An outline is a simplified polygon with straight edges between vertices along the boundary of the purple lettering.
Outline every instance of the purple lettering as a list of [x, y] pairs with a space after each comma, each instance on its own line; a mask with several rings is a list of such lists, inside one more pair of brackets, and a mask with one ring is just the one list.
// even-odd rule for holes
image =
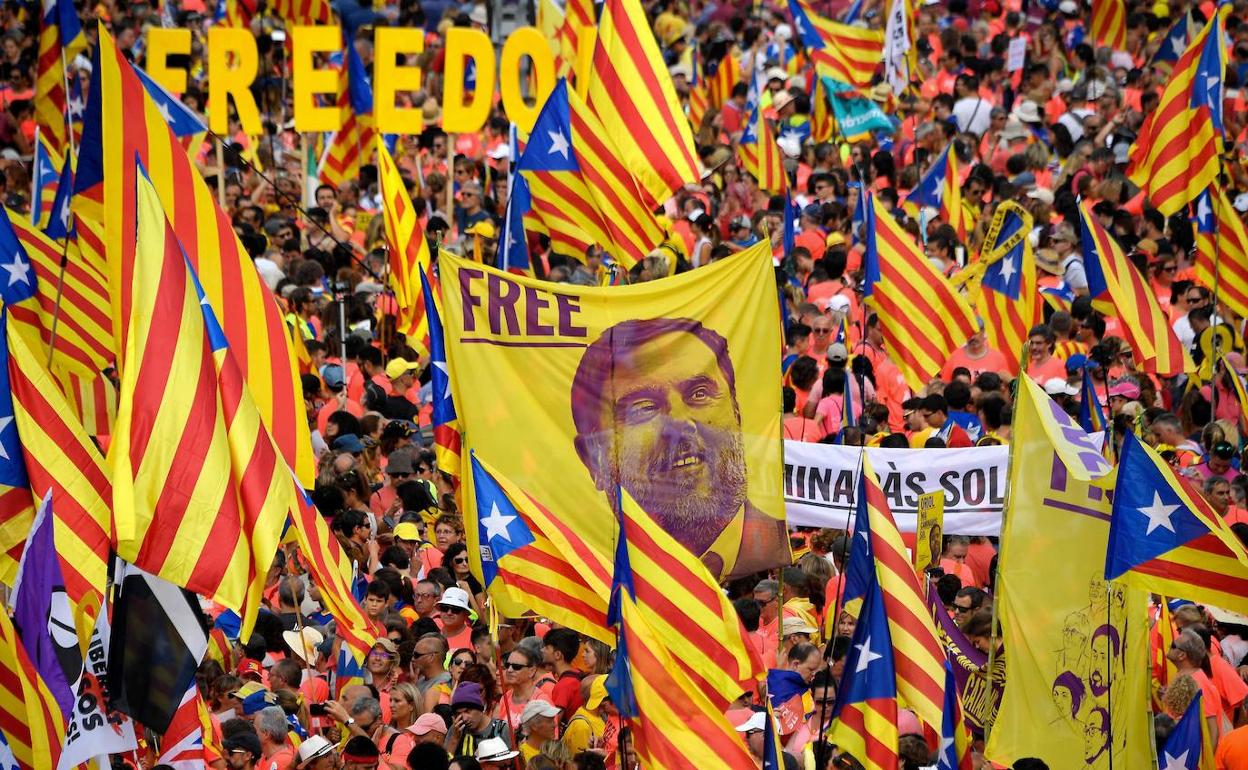
[[530, 287], [525, 287], [526, 303], [526, 333], [535, 336], [552, 336], [554, 332], [554, 326], [540, 324], [539, 316], [539, 310], [544, 309], [550, 306], [549, 300], [544, 297], [537, 289]]
[[558, 307], [558, 315], [559, 335], [569, 337], [587, 337], [587, 327], [572, 325], [572, 314], [580, 312], [579, 304], [576, 297], [557, 293], [556, 300]]
[[481, 299], [473, 294], [471, 288], [472, 281], [479, 279], [484, 275], [482, 270], [470, 268], [464, 268], [459, 271], [459, 279], [462, 303], [464, 309], [463, 318], [463, 332], [475, 332], [475, 318], [473, 308], [481, 306]]
[[507, 334], [514, 335], [520, 335], [519, 322], [515, 306], [520, 297], [520, 287], [511, 281], [502, 279], [499, 275], [491, 274], [488, 276], [489, 294], [489, 307], [488, 311], [491, 333], [497, 335], [502, 333], [501, 326], [502, 316], [506, 315], [507, 327]]

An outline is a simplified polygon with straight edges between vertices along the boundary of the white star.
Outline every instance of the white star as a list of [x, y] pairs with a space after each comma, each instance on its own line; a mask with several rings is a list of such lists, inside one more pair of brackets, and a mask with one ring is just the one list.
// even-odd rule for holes
[[857, 662], [855, 673], [864, 672], [871, 663], [882, 658], [882, 655], [874, 652], [870, 649], [871, 641], [869, 635], [867, 639], [863, 644], [853, 646], [860, 651], [860, 656]]
[[[0, 434], [2, 434], [13, 421], [14, 417], [11, 415], [0, 417]], [[4, 441], [0, 441], [0, 458], [7, 460], [11, 459], [3, 442]]]
[[1159, 527], [1163, 527], [1173, 533], [1174, 527], [1170, 519], [1171, 515], [1181, 506], [1177, 505], [1163, 505], [1159, 493], [1155, 491], [1153, 501], [1150, 506], [1136, 509], [1150, 520], [1145, 535], [1149, 535]]
[[933, 195], [937, 206], [941, 205], [943, 201], [944, 185], [940, 183], [936, 183]]
[[801, 132], [794, 128], [790, 128], [781, 133], [780, 139], [789, 141], [796, 140], [800, 141], [801, 137]]
[[169, 105], [166, 101], [159, 104], [159, 110], [163, 117], [166, 123], [173, 123], [173, 118], [172, 113]]
[[451, 399], [451, 392], [449, 386], [449, 370], [446, 362], [435, 360], [431, 361], [432, 365], [443, 373], [448, 379], [448, 386], [443, 389], [443, 398], [447, 400]]
[[1203, 226], [1208, 227], [1211, 223], [1212, 210], [1210, 204], [1210, 199], [1208, 194], [1203, 194], [1199, 196], [1197, 206], [1197, 218], [1199, 223]]
[[12, 263], [0, 264], [0, 268], [6, 270], [9, 274], [8, 286], [12, 286], [19, 282], [30, 285], [29, 273], [31, 269], [30, 265], [26, 260], [22, 259], [19, 253], [14, 252]]
[[552, 132], [547, 132], [551, 140], [551, 146], [547, 154], [560, 154], [566, 162], [569, 157], [569, 153], [570, 145], [568, 139], [563, 135], [562, 131]]
[[508, 526], [516, 517], [513, 515], [504, 516], [498, 507], [497, 503], [493, 503], [491, 509], [490, 515], [479, 522], [486, 527], [486, 536], [487, 542], [496, 538], [501, 538], [511, 542], [510, 534], [508, 530]]
[[1186, 770], [1187, 766], [1187, 759], [1190, 749], [1177, 756], [1170, 755], [1169, 753], [1164, 753], [1165, 765], [1161, 770]]
[[60, 212], [59, 213], [59, 219], [64, 229], [68, 230], [70, 218], [70, 199], [67, 195], [63, 200]]
[[1017, 272], [1016, 268], [1014, 267], [1012, 258], [1008, 256], [1002, 259], [1001, 272], [1002, 277], [1005, 282], [1008, 283], [1013, 275]]
[[1177, 55], [1181, 53], [1187, 46], [1186, 35], [1181, 32], [1177, 32], [1174, 36], [1169, 39], [1173, 52]]
[[799, 37], [803, 35], [804, 31], [802, 15], [798, 14], [795, 14], [794, 21], [794, 27], [796, 32]]

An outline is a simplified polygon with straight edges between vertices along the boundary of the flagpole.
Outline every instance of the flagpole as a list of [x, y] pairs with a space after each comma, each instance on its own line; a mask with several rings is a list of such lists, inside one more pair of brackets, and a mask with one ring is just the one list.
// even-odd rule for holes
[[[993, 597], [989, 637], [989, 649], [987, 665], [986, 686], [988, 706], [984, 722], [985, 743], [987, 742], [995, 721], [995, 714], [992, 710], [994, 669], [996, 663], [1000, 599], [1002, 592], [1002, 575], [1000, 567], [1000, 555], [1003, 549], [1004, 538], [1000, 537], [998, 544], [998, 564], [996, 574], [988, 576], [993, 579]], [[1012, 471], [1016, 458], [1018, 442], [1011, 440], [1007, 456], [1006, 481], [1002, 512], [1002, 535], [1006, 528], [1006, 520], [1013, 497], [1012, 480]], [[1028, 346], [1025, 341], [1019, 352], [1019, 378], [1016, 382], [1014, 390], [1014, 404], [1018, 401], [1022, 378], [1027, 376], [1026, 365]]]
[[[454, 211], [454, 171], [453, 167], [455, 154], [454, 149], [454, 135], [450, 133], [446, 133], [447, 150], [446, 201], [446, 214], [448, 221], [448, 227], [453, 227], [455, 224]], [[457, 233], [457, 237], [462, 238], [463, 233]]]
[[[49, 341], [47, 356], [47, 366], [51, 368], [59, 323], [63, 294], [65, 276], [68, 261], [69, 230], [66, 226], [66, 232], [63, 240]], [[73, 133], [73, 122], [67, 107], [64, 115], [69, 153], [63, 160], [63, 164], [70, 164], [77, 154]], [[62, 67], [62, 80], [67, 106], [70, 92], [65, 49], [62, 45], [60, 52]], [[32, 207], [38, 204], [39, 198], [32, 198]], [[59, 212], [53, 212], [51, 216], [57, 216]], [[66, 206], [69, 199], [64, 199]], [[61, 180], [65, 176], [61, 173]]]

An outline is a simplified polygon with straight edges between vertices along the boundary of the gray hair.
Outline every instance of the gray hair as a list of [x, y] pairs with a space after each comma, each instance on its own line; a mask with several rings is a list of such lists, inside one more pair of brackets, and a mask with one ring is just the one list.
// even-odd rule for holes
[[254, 722], [257, 733], [261, 736], [267, 736], [274, 742], [285, 742], [289, 727], [285, 713], [280, 706], [268, 706], [258, 712]]
[[373, 723], [380, 719], [382, 713], [380, 703], [377, 699], [370, 696], [362, 696], [353, 702], [350, 712], [353, 715], [369, 713], [370, 717], [369, 722]]
[[754, 588], [754, 592], [759, 592], [766, 591], [770, 593], [774, 596], [779, 594], [780, 586], [778, 581], [770, 579], [765, 579], [758, 582]]

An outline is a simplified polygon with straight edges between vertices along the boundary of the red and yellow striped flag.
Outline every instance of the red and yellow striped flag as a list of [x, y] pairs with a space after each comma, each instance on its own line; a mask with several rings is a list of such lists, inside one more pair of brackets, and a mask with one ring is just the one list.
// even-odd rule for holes
[[1092, 0], [1091, 34], [1094, 40], [1100, 45], [1105, 46], [1116, 52], [1126, 50], [1126, 10], [1124, 0]]
[[691, 128], [695, 133], [699, 130], [709, 106], [708, 97], [708, 84], [699, 52], [696, 48], [692, 57], [691, 73], [689, 80], [689, 94], [687, 100], [687, 114]]
[[58, 156], [66, 158], [70, 149], [66, 119], [68, 96], [65, 89], [66, 75], [64, 64], [86, 49], [87, 45], [75, 7], [70, 0], [43, 0], [41, 7], [39, 44], [35, 75], [35, 97], [34, 101], [36, 125], [41, 135]]
[[164, 120], [162, 113], [102, 25], [99, 31], [99, 63], [92, 72], [92, 94], [88, 103], [73, 206], [78, 218], [82, 255], [98, 274], [107, 276], [116, 353], [123, 345], [130, 313], [136, 229], [136, 155], [150, 172], [152, 183], [230, 343], [250, 395], [285, 461], [295, 469], [303, 483], [311, 484], [314, 474], [312, 448], [299, 379], [282, 311], [233, 230], [231, 219], [217, 205], [215, 197]]
[[1131, 345], [1142, 370], [1167, 376], [1196, 370], [1191, 356], [1179, 341], [1147, 280], [1127, 259], [1115, 239], [1106, 232], [1092, 213], [1087, 201], [1079, 203], [1082, 225], [1082, 247], [1092, 300], [1110, 300], [1118, 316], [1122, 321], [1123, 335]]
[[270, 7], [277, 16], [289, 24], [295, 26], [308, 26], [325, 25], [333, 23], [333, 13], [329, 0], [274, 0]]
[[1248, 317], [1248, 233], [1222, 187], [1218, 186], [1215, 193], [1212, 188], [1197, 197], [1193, 205], [1195, 209], [1196, 279], [1204, 286], [1218, 289], [1217, 301], [1228, 306], [1239, 318]]
[[773, 195], [781, 194], [787, 187], [787, 176], [784, 169], [782, 156], [768, 123], [761, 110], [756, 107], [747, 124], [738, 146], [738, 161], [743, 171], [754, 176], [760, 190]]
[[812, 97], [811, 140], [817, 144], [830, 142], [834, 139], [835, 121], [831, 108], [827, 89], [821, 77], [816, 77]]
[[342, 117], [341, 129], [331, 134], [319, 166], [320, 181], [338, 188], [345, 182], [354, 180], [359, 176], [360, 168], [368, 159], [375, 137], [371, 114], [360, 110], [363, 105], [354, 103], [351, 93], [351, 71], [350, 60], [352, 56], [357, 56], [353, 44], [348, 41], [339, 75], [339, 89], [336, 103]]
[[729, 50], [714, 68], [714, 72], [706, 76], [707, 84], [707, 100], [710, 108], [721, 109], [730, 99], [732, 90], [742, 79], [741, 67], [733, 52]]
[[249, 636], [285, 522], [294, 505], [288, 469], [265, 429], [226, 338], [161, 207], [159, 196], [140, 166], [136, 179], [137, 226], [131, 309], [122, 372], [119, 412], [109, 456], [114, 489], [116, 551], [121, 557], [151, 573], [237, 611], [242, 618], [242, 637]]
[[624, 165], [640, 185], [643, 203], [650, 211], [662, 204], [686, 184], [699, 184], [700, 168], [691, 132], [653, 34], [638, 0], [606, 0], [599, 25], [597, 41], [593, 54], [593, 73], [586, 100], [606, 131], [605, 138], [614, 144]]
[[93, 377], [112, 362], [114, 345], [109, 302], [104, 276], [80, 258], [72, 242], [65, 264], [63, 284], [61, 288], [59, 316], [56, 309], [63, 248], [24, 219], [6, 210], [10, 224], [33, 269], [36, 303], [30, 307], [12, 308], [15, 319], [36, 328], [44, 345], [51, 342], [52, 319], [58, 318], [53, 363], [82, 377]]
[[824, 67], [830, 77], [858, 88], [868, 87], [876, 71], [883, 61], [884, 43], [884, 32], [834, 22], [816, 13], [807, 0], [789, 0], [789, 7], [802, 44], [806, 47], [816, 68]]
[[933, 619], [924, 599], [924, 594], [890, 510], [887, 498], [869, 461], [864, 460], [863, 472], [867, 510], [870, 523], [871, 551], [875, 558], [875, 570], [883, 598], [892, 644], [897, 694], [926, 726], [938, 733], [942, 730], [942, 716], [944, 708], [945, 653], [937, 635]]
[[[559, 49], [559, 58], [564, 66], [564, 71], [556, 74], [568, 74], [571, 80], [579, 84], [578, 77], [582, 68], [582, 61], [587, 55], [584, 47], [593, 45], [596, 21], [593, 0], [567, 0], [562, 20], [557, 33], [557, 42]], [[580, 93], [584, 94], [584, 89], [580, 88]]]
[[7, 332], [7, 370], [13, 403], [13, 415], [20, 441], [33, 503], [51, 493], [54, 531], [67, 596], [73, 608], [78, 634], [85, 648], [93, 632], [106, 587], [113, 525], [111, 484], [103, 456], [74, 417], [74, 412], [43, 365], [46, 359], [33, 335], [12, 324]]
[[[1225, 51], [1223, 29], [1224, 12], [1220, 10], [1200, 32], [1179, 58], [1157, 105], [1146, 119], [1133, 146], [1128, 171], [1131, 180], [1143, 188], [1152, 206], [1167, 216], [1178, 213], [1216, 180], [1220, 165], [1219, 158], [1222, 148], [1222, 77], [1225, 65]], [[1229, 10], [1230, 5], [1224, 4], [1220, 8]]]
[[418, 273], [425, 273], [433, 281], [432, 264], [428, 243], [398, 168], [383, 142], [378, 138], [377, 142], [378, 172], [390, 266], [390, 287], [394, 293], [398, 309], [397, 331], [405, 335], [408, 344], [417, 351], [422, 362], [428, 361], [429, 352], [429, 330]]
[[7, 741], [8, 747], [21, 770], [49, 770], [57, 767], [65, 740], [66, 722], [62, 711], [36, 670], [20, 640], [7, 612], [0, 612], [0, 729]]
[[937, 373], [952, 353], [979, 330], [974, 313], [967, 302], [936, 269], [920, 250], [914, 240], [880, 204], [872, 195], [865, 207], [865, 299], [880, 319], [890, 354], [912, 389], [919, 390]]

